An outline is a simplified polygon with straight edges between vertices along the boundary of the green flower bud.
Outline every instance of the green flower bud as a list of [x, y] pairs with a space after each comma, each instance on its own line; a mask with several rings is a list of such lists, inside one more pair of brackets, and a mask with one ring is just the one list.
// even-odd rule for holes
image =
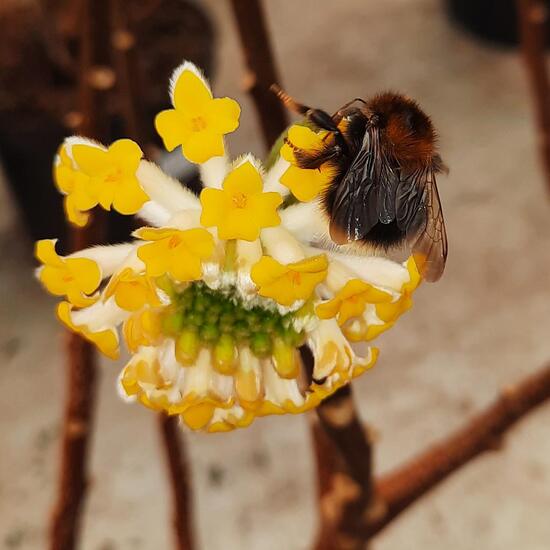
[[260, 332], [253, 334], [250, 340], [250, 347], [252, 351], [256, 356], [261, 357], [266, 357], [270, 355], [272, 351], [272, 339], [267, 333]]
[[219, 373], [228, 375], [233, 373], [235, 371], [237, 355], [235, 344], [233, 337], [228, 334], [222, 334], [218, 340], [214, 347], [214, 366]]
[[233, 327], [233, 331], [236, 337], [239, 341], [248, 338], [250, 335], [250, 333], [247, 322], [243, 320], [239, 320], [234, 323]]
[[183, 330], [176, 340], [175, 347], [175, 352], [176, 358], [182, 365], [187, 366], [192, 365], [195, 361], [198, 355], [200, 348], [200, 343], [197, 331], [195, 327], [190, 327]]
[[214, 324], [204, 324], [200, 329], [200, 337], [203, 341], [207, 343], [211, 343], [216, 342], [218, 338], [220, 333], [219, 328]]
[[170, 336], [176, 336], [180, 333], [184, 326], [184, 317], [182, 313], [174, 310], [163, 315], [162, 317], [161, 324], [163, 333]]
[[185, 316], [185, 320], [190, 324], [198, 327], [202, 325], [204, 322], [204, 316], [201, 312], [195, 311], [191, 311]]
[[278, 373], [283, 378], [295, 378], [298, 376], [299, 368], [299, 363], [296, 349], [293, 347], [286, 344], [282, 338], [276, 337], [273, 341], [273, 358], [274, 366]]

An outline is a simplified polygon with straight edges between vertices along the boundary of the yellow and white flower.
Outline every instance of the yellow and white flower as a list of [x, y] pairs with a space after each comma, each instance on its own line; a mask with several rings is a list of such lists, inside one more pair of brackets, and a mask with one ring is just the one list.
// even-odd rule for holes
[[[55, 240], [38, 241], [36, 254], [42, 265], [37, 271], [39, 279], [52, 294], [65, 297], [56, 310], [60, 321], [114, 359], [119, 355], [119, 339], [123, 340], [131, 356], [119, 377], [119, 391], [124, 398], [179, 417], [190, 429], [214, 432], [248, 426], [257, 416], [305, 412], [373, 365], [379, 351], [365, 344], [387, 329], [410, 307], [412, 293], [421, 281], [412, 258], [402, 264], [380, 257], [351, 255], [327, 246], [327, 224], [316, 202], [330, 175], [323, 170], [301, 172], [293, 163], [293, 150], [286, 144], [274, 165], [266, 172], [258, 160], [247, 154], [231, 164], [226, 155], [222, 136], [237, 129], [240, 109], [231, 98], [215, 99], [201, 72], [188, 62], [174, 72], [171, 93], [174, 108], [159, 114], [155, 123], [169, 151], [180, 144], [184, 155], [199, 166], [204, 187], [199, 198], [142, 157], [141, 148], [129, 140], [120, 140], [108, 147], [75, 136], [61, 146], [55, 165], [56, 183], [65, 197], [68, 220], [83, 226], [95, 205], [140, 217], [147, 224], [134, 232], [136, 240], [128, 244], [91, 248], [63, 257], [55, 252]], [[324, 136], [304, 127], [292, 127], [289, 140], [303, 148], [316, 148]], [[302, 202], [288, 206], [284, 199], [291, 192]]]

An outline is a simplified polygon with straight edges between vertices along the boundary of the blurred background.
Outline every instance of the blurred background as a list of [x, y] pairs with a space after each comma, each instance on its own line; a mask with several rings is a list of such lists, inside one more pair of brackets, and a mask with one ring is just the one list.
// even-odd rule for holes
[[[525, 71], [515, 44], [515, 24], [511, 1], [385, 0], [263, 0], [283, 87], [300, 101], [332, 111], [350, 99], [390, 88], [414, 96], [439, 129], [441, 153], [451, 172], [438, 180], [451, 248], [445, 275], [437, 285], [424, 285], [415, 295], [415, 307], [378, 343], [382, 353], [375, 369], [354, 382], [358, 408], [376, 433], [376, 467], [385, 473], [456, 427], [494, 398], [496, 393], [550, 359], [550, 207], [537, 151], [532, 105]], [[54, 299], [45, 294], [33, 278], [32, 240], [63, 235], [61, 199], [50, 180], [53, 154], [70, 127], [75, 109], [75, 2], [56, 0], [2, 0], [0, 7], [0, 390], [0, 548], [45, 548], [49, 512], [55, 494], [64, 385], [63, 331], [53, 316]], [[198, 543], [203, 549], [299, 550], [309, 548], [316, 522], [315, 472], [306, 415], [260, 418], [250, 428], [226, 434], [185, 436], [191, 459]], [[507, 438], [503, 449], [472, 461], [412, 507], [374, 541], [375, 550], [418, 548], [456, 550], [547, 550], [550, 546], [550, 437], [550, 407], [546, 405], [521, 422]], [[85, 512], [81, 547], [85, 550], [112, 550], [170, 548], [171, 538], [168, 487], [155, 417], [142, 407], [126, 405], [118, 399], [114, 384], [121, 366], [103, 360], [91, 461], [92, 481]], [[141, 91], [146, 136], [154, 142], [153, 115], [167, 105], [167, 82], [172, 69], [185, 57], [204, 67], [218, 95], [237, 98], [243, 109], [240, 128], [229, 140], [231, 154], [265, 154], [254, 108], [243, 90], [244, 63], [228, 1], [140, 0], [128, 3], [142, 76]], [[194, 173], [178, 159], [163, 157], [160, 162], [184, 181], [193, 181]], [[122, 239], [128, 226], [119, 221], [110, 228], [112, 240]], [[114, 103], [110, 123], [115, 136], [120, 125]]]

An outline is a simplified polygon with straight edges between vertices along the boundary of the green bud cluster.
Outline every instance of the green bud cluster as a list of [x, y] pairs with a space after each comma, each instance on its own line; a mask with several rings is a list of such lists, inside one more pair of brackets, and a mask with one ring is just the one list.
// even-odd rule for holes
[[257, 306], [247, 310], [236, 294], [229, 294], [211, 289], [201, 282], [191, 284], [182, 291], [172, 288], [169, 293], [172, 303], [167, 309], [162, 319], [163, 332], [176, 340], [176, 354], [181, 363], [191, 364], [196, 358], [201, 347], [206, 346], [213, 348], [215, 359], [219, 359], [221, 371], [234, 360], [236, 346], [248, 345], [253, 353], [260, 358], [272, 355], [276, 341], [291, 347], [298, 347], [304, 342], [304, 333], [296, 331], [292, 326], [292, 314], [281, 315], [278, 311], [267, 310]]

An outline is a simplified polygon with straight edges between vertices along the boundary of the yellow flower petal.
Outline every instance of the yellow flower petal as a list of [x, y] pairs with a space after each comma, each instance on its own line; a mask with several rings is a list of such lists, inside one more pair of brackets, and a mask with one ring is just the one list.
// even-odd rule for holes
[[182, 152], [189, 161], [194, 163], [201, 164], [213, 157], [219, 156], [223, 156], [225, 149], [222, 135], [210, 130], [202, 130], [204, 131], [190, 133], [186, 139], [182, 143]]
[[209, 103], [206, 109], [206, 117], [208, 122], [208, 126], [215, 132], [222, 134], [226, 134], [235, 131], [238, 127], [241, 110], [239, 104], [234, 100], [228, 97], [215, 99]]
[[170, 151], [174, 150], [177, 146], [187, 141], [192, 131], [187, 126], [187, 119], [180, 113], [173, 109], [165, 110], [157, 114], [154, 124], [157, 131], [163, 140], [164, 145], [167, 150]]
[[184, 70], [178, 77], [173, 89], [173, 103], [176, 109], [188, 112], [194, 112], [200, 110], [205, 107], [212, 98], [212, 94], [210, 90], [205, 84], [202, 79], [198, 77], [195, 73], [190, 70]]
[[118, 359], [119, 355], [118, 337], [115, 331], [111, 329], [95, 332], [91, 332], [84, 326], [78, 326], [73, 323], [71, 316], [72, 305], [67, 302], [62, 302], [58, 304], [56, 312], [58, 319], [68, 328], [72, 331], [79, 334], [87, 340], [93, 343], [103, 354], [112, 359]]

